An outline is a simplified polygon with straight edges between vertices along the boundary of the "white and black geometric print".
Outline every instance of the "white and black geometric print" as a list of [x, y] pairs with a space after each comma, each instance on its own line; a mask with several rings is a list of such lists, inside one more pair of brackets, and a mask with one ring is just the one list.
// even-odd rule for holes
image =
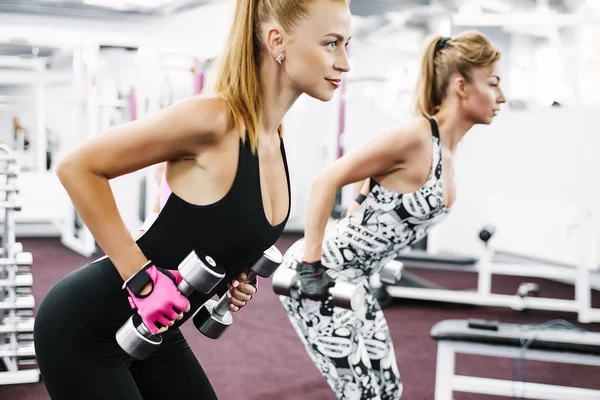
[[[402, 385], [386, 320], [376, 298], [371, 294], [368, 279], [401, 251], [425, 236], [431, 227], [442, 220], [449, 210], [445, 207], [442, 183], [442, 165], [440, 140], [434, 129], [432, 152], [433, 156], [431, 172], [424, 186], [412, 193], [402, 194], [390, 191], [372, 181], [370, 192], [357, 211], [349, 217], [344, 217], [327, 229], [323, 243], [322, 263], [330, 277], [363, 285], [367, 291], [363, 307], [357, 312], [331, 306], [331, 297], [325, 301], [279, 296], [292, 324], [305, 346], [312, 360], [324, 376], [339, 400], [398, 400], [402, 392]], [[303, 256], [304, 240], [302, 239], [292, 245], [285, 255], [282, 267], [293, 268]]]

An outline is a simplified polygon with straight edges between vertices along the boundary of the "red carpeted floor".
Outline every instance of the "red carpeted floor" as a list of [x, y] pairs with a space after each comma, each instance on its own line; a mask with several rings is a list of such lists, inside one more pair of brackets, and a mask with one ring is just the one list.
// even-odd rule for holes
[[[295, 400], [299, 399], [322, 400], [335, 399], [325, 381], [314, 367], [292, 328], [268, 282], [263, 281], [258, 294], [243, 311], [234, 315], [235, 323], [219, 341], [207, 339], [197, 332], [191, 323], [186, 324], [182, 329], [222, 400]], [[600, 331], [600, 324], [577, 324], [575, 314], [540, 311], [515, 312], [505, 308], [483, 308], [427, 302], [395, 300], [385, 311], [392, 334], [399, 366], [404, 384], [403, 400], [433, 400], [435, 382], [436, 344], [429, 336], [430, 328], [439, 320], [455, 318], [479, 318], [500, 320], [504, 322], [535, 323], [561, 318], [593, 331]], [[89, 260], [61, 246], [58, 239], [25, 239], [23, 243], [25, 250], [34, 253], [34, 293], [37, 304], [57, 280]], [[527, 362], [527, 380], [535, 382], [600, 389], [600, 368], [536, 362]], [[511, 380], [513, 360], [471, 356], [458, 356], [457, 373]], [[522, 280], [539, 282], [543, 296], [562, 298], [573, 298], [572, 286], [547, 281], [524, 278], [502, 277], [494, 279], [494, 291], [501, 293], [514, 293]], [[0, 386], [0, 400], [45, 400], [49, 398], [42, 383]], [[469, 274], [437, 271], [418, 271], [418, 274], [448, 288], [466, 288], [475, 286], [475, 277]], [[501, 397], [456, 393], [455, 400], [480, 399], [506, 399]], [[297, 236], [285, 234], [278, 244], [282, 251], [286, 250]], [[594, 306], [600, 308], [600, 293], [594, 293]]]

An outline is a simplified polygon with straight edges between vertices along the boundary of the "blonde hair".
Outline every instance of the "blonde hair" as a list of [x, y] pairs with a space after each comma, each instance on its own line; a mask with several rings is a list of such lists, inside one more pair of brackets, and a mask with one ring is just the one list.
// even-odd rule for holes
[[446, 95], [446, 91], [451, 77], [454, 73], [458, 73], [470, 82], [472, 78], [471, 72], [473, 68], [490, 66], [501, 58], [501, 53], [484, 34], [474, 31], [468, 31], [452, 38], [445, 38], [440, 35], [434, 35], [428, 38], [422, 58], [420, 72], [416, 92], [415, 110], [417, 114], [427, 117], [436, 114]]
[[[250, 141], [252, 151], [256, 150], [258, 142], [257, 131], [262, 118], [263, 106], [260, 94], [259, 67], [261, 59], [262, 44], [262, 24], [272, 20], [278, 22], [285, 31], [291, 32], [300, 19], [308, 17], [309, 5], [316, 0], [237, 0], [233, 22], [225, 49], [221, 59], [214, 87], [214, 91], [222, 96], [228, 103], [234, 118], [237, 127], [246, 127], [240, 130], [241, 139]], [[349, 0], [337, 0], [346, 2]]]

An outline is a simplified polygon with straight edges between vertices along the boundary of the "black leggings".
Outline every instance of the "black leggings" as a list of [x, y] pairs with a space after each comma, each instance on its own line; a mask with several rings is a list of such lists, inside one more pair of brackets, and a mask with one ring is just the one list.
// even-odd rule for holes
[[141, 361], [132, 359], [116, 344], [115, 333], [132, 313], [127, 300], [126, 293], [121, 287], [123, 282], [109, 259], [105, 258], [76, 270], [60, 280], [49, 292], [41, 303], [35, 319], [34, 338], [37, 359], [45, 385], [51, 398], [55, 400], [161, 400], [218, 399], [207, 377], [179, 329], [171, 329], [163, 334], [163, 343], [148, 359]]

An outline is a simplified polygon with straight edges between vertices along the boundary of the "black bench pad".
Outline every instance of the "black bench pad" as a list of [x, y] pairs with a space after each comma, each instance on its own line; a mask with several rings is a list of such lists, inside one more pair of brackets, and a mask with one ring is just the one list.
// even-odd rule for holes
[[443, 320], [434, 325], [431, 331], [432, 338], [436, 340], [449, 340], [466, 342], [481, 343], [521, 347], [528, 339], [535, 338], [528, 346], [529, 349], [549, 350], [600, 355], [600, 333], [585, 331], [570, 330], [563, 327], [546, 327], [533, 324], [529, 325], [506, 323], [497, 323], [497, 330], [479, 329], [469, 327], [469, 320]]
[[413, 265], [418, 266], [421, 264], [434, 265], [443, 265], [462, 266], [469, 267], [474, 265], [478, 262], [477, 258], [449, 253], [431, 254], [421, 250], [409, 250], [411, 251], [399, 253], [395, 259], [402, 262], [408, 267]]

